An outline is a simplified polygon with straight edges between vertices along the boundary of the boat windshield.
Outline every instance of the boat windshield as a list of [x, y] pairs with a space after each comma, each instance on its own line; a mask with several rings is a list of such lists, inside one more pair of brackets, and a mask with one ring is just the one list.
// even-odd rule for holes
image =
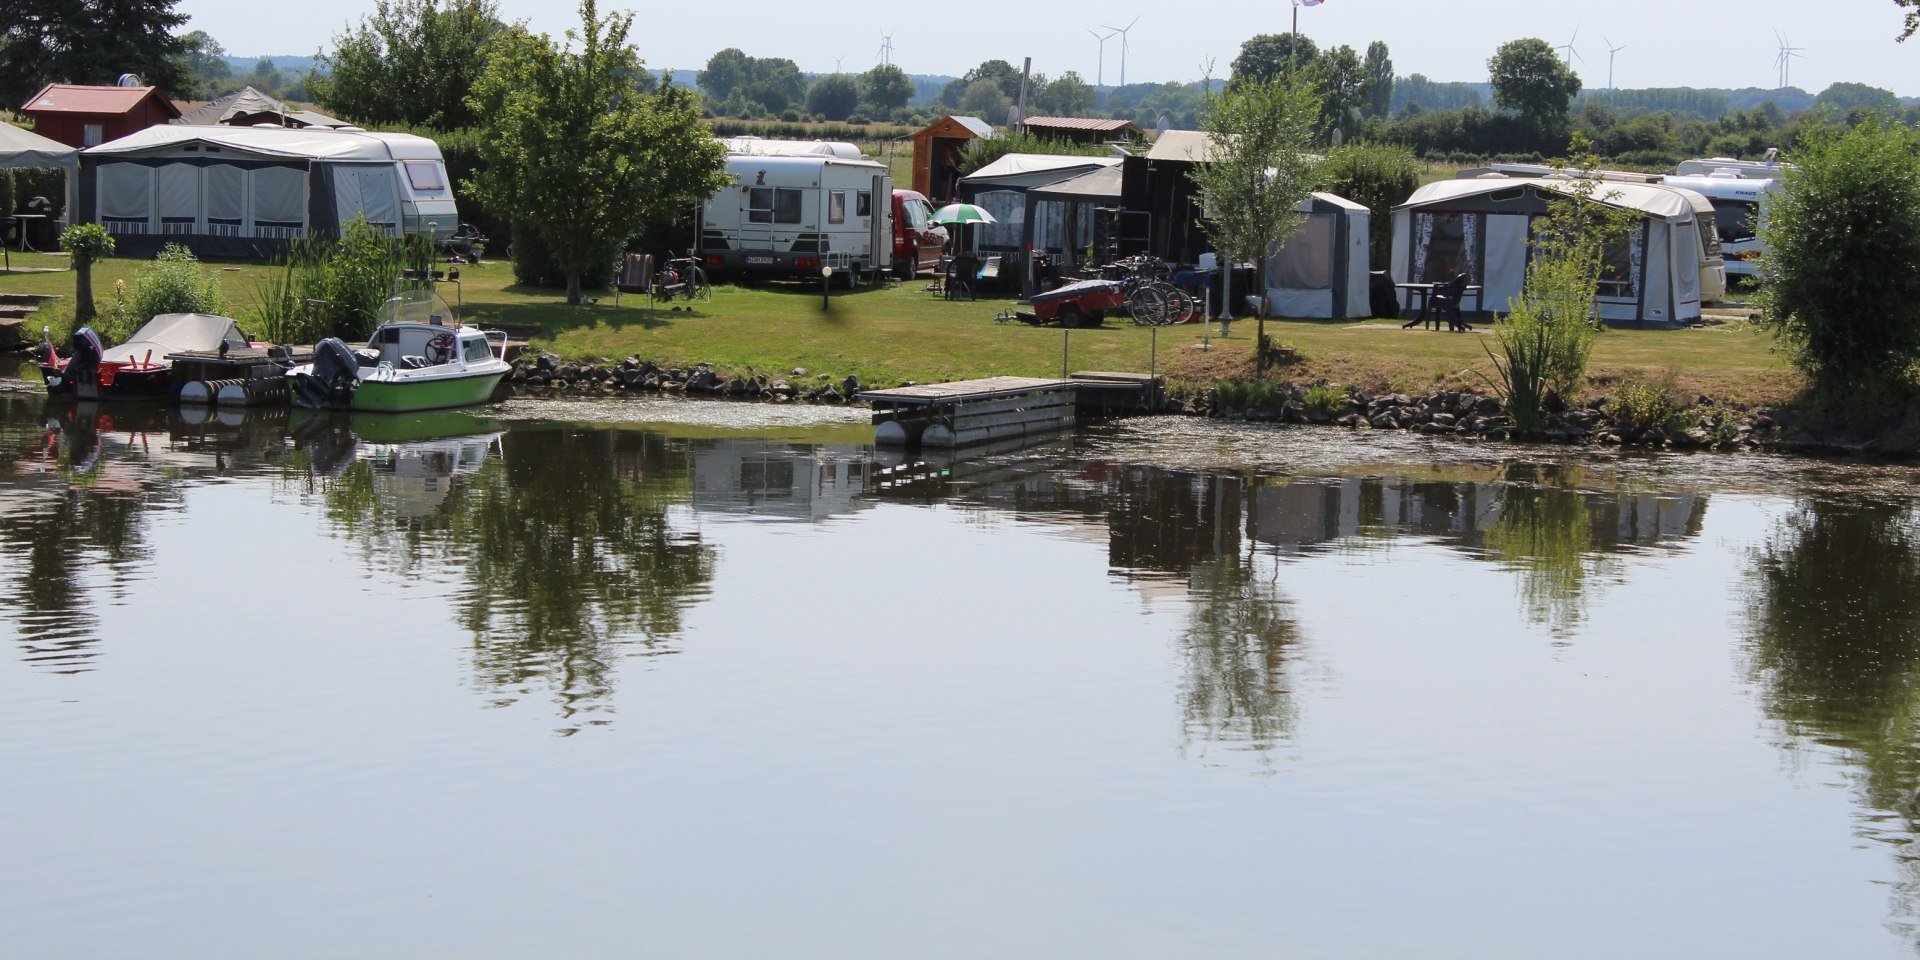
[[378, 315], [378, 321], [382, 324], [401, 322], [429, 323], [457, 327], [458, 322], [453, 308], [434, 292], [423, 290], [409, 290], [401, 292], [383, 303]]

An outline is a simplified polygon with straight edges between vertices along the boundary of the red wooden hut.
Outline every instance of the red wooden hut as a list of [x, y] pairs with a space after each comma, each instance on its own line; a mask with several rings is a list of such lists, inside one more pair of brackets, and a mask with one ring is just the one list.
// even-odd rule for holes
[[179, 118], [181, 111], [155, 87], [100, 86], [56, 83], [47, 86], [28, 100], [19, 112], [34, 120], [34, 133], [79, 149], [94, 146]]

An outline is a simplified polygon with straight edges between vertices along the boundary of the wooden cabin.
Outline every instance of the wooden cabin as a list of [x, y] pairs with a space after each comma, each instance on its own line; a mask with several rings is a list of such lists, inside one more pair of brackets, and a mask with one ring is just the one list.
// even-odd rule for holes
[[945, 116], [914, 134], [913, 189], [937, 204], [955, 198], [962, 152], [970, 141], [994, 137], [994, 128], [984, 120], [968, 116]]
[[133, 87], [59, 84], [47, 86], [28, 100], [19, 112], [33, 119], [35, 133], [69, 146], [85, 148], [113, 141], [153, 126], [165, 124], [181, 116], [180, 110], [154, 86]]

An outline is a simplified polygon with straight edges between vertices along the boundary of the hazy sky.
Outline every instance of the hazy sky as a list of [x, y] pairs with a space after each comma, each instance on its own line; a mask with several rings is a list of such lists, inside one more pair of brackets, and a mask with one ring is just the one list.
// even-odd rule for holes
[[[1613, 61], [1616, 86], [1773, 87], [1778, 83], [1776, 30], [1803, 51], [1792, 67], [1791, 84], [1816, 93], [1836, 80], [1860, 82], [1920, 96], [1920, 38], [1898, 45], [1894, 40], [1903, 18], [1892, 0], [1745, 0], [1732, 4], [1644, 0], [1616, 0], [1600, 4], [1544, 3], [1537, 0], [1326, 0], [1321, 6], [1300, 9], [1300, 30], [1322, 46], [1386, 41], [1398, 74], [1422, 73], [1436, 80], [1485, 81], [1487, 59], [1503, 41], [1535, 35], [1561, 46], [1578, 31], [1576, 67], [1589, 89], [1608, 84], [1608, 41], [1623, 47]], [[790, 57], [805, 71], [831, 71], [842, 56], [846, 71], [864, 70], [877, 62], [882, 31], [893, 32], [897, 64], [911, 73], [958, 74], [985, 59], [1033, 57], [1035, 71], [1056, 75], [1072, 68], [1095, 80], [1099, 46], [1087, 28], [1125, 25], [1135, 17], [1125, 75], [1130, 82], [1197, 79], [1209, 57], [1222, 77], [1242, 40], [1256, 33], [1287, 31], [1292, 11], [1286, 0], [1228, 0], [1192, 5], [1060, 0], [1050, 3], [924, 4], [910, 17], [898, 5], [850, 6], [838, 18], [823, 15], [827, 8], [764, 0], [734, 0], [728, 3], [648, 3], [632, 35], [651, 67], [698, 68], [715, 51], [734, 45], [752, 55]], [[275, 6], [264, 17], [257, 0], [180, 0], [177, 8], [236, 55], [310, 54], [374, 5], [372, 0]], [[503, 16], [556, 35], [577, 21], [576, 8], [560, 2], [500, 0]], [[1120, 40], [1106, 43], [1105, 81], [1120, 80]], [[604, 0], [605, 8], [627, 8], [620, 0]]]

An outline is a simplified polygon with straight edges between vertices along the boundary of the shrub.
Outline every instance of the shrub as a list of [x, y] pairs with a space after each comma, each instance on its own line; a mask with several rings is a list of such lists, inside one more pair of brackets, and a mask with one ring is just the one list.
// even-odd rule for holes
[[1668, 429], [1681, 425], [1681, 404], [1677, 394], [1675, 373], [1669, 371], [1651, 380], [1635, 375], [1623, 379], [1616, 389], [1613, 401], [1613, 412], [1626, 428], [1636, 430], [1653, 428]]
[[1349, 398], [1345, 391], [1330, 384], [1322, 382], [1311, 385], [1306, 391], [1303, 404], [1309, 412], [1323, 416], [1330, 417], [1346, 407]]
[[[336, 238], [297, 243], [280, 263], [281, 268], [258, 288], [255, 316], [265, 338], [279, 342], [314, 342], [329, 335], [352, 341], [365, 339], [377, 323], [379, 308], [392, 296], [402, 268], [402, 247], [359, 215]], [[323, 304], [309, 308], [309, 301], [319, 301]]]
[[1570, 400], [1582, 387], [1597, 328], [1593, 321], [1597, 287], [1588, 265], [1569, 255], [1538, 259], [1528, 276], [1523, 294], [1511, 303], [1509, 314], [1494, 325], [1493, 332], [1500, 349], [1497, 354], [1489, 347], [1497, 377], [1487, 379], [1501, 397], [1517, 428], [1528, 431], [1538, 427], [1551, 395]]
[[1324, 168], [1326, 190], [1369, 207], [1372, 212], [1370, 232], [1370, 260], [1375, 268], [1386, 267], [1391, 257], [1393, 226], [1391, 212], [1394, 206], [1405, 201], [1420, 185], [1421, 167], [1408, 148], [1383, 144], [1355, 143], [1332, 152]]
[[95, 329], [106, 339], [114, 343], [123, 342], [155, 315], [173, 313], [221, 314], [224, 309], [218, 275], [205, 269], [190, 250], [183, 246], [168, 243], [153, 261], [136, 270], [131, 288], [123, 283], [116, 283], [113, 302], [100, 317]]
[[1773, 202], [1761, 235], [1772, 252], [1764, 259], [1759, 303], [1763, 311], [1762, 326], [1771, 330], [1822, 393], [1865, 387], [1874, 391], [1904, 382], [1920, 354], [1920, 224], [1920, 133], [1881, 118], [1847, 129], [1810, 131]]

